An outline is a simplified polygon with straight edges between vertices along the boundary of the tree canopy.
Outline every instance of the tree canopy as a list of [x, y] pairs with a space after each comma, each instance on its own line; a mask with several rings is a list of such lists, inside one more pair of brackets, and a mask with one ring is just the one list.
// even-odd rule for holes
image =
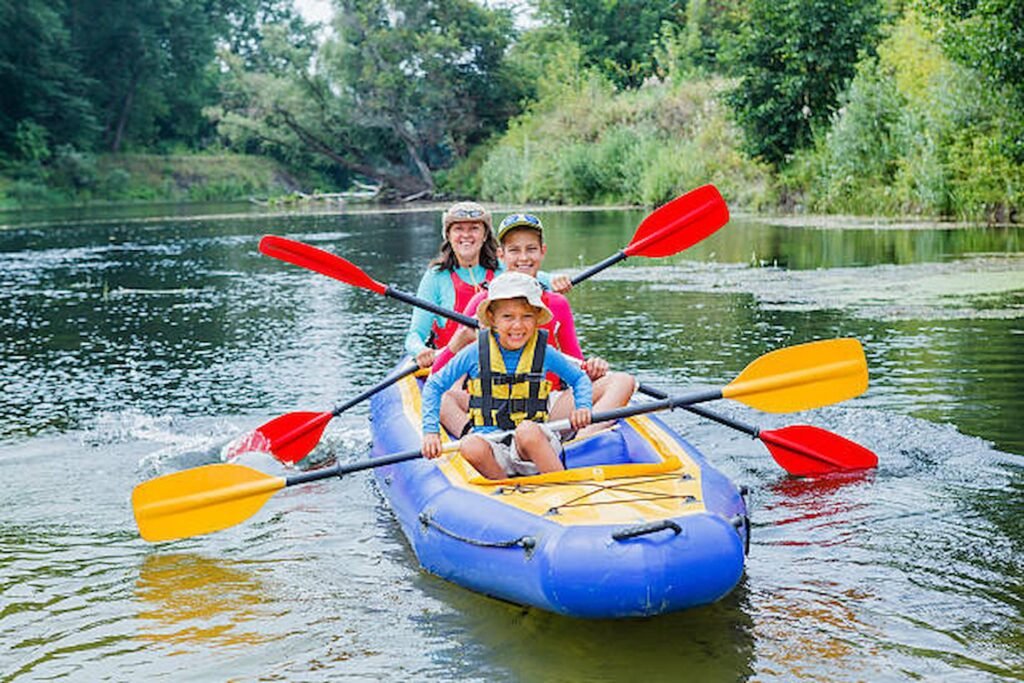
[[23, 0], [0, 5], [0, 88], [5, 93], [0, 103], [0, 150], [15, 155], [17, 130], [23, 143], [28, 130], [37, 130], [49, 145], [67, 144], [86, 150], [158, 149], [178, 145], [195, 148], [204, 145], [215, 131], [201, 110], [219, 97], [215, 57], [218, 44], [249, 45], [259, 24], [295, 20], [294, 10], [289, 0], [204, 0], [197, 2], [161, 2], [157, 0]]
[[834, 111], [837, 97], [854, 73], [859, 54], [873, 52], [877, 39], [876, 31], [882, 15], [877, 0], [850, 0], [844, 3], [825, 0], [752, 0], [749, 5], [749, 20], [737, 42], [734, 68], [741, 81], [729, 98], [740, 124], [746, 130], [748, 150], [753, 154], [775, 164], [782, 162], [796, 149], [810, 143], [814, 127], [825, 127]]
[[538, 0], [539, 16], [568, 33], [581, 47], [585, 65], [596, 67], [620, 87], [635, 88], [655, 72], [654, 53], [657, 39], [665, 23], [684, 24], [687, 3], [679, 0]]
[[468, 149], [500, 129], [517, 110], [525, 86], [505, 60], [506, 49], [514, 36], [512, 16], [507, 10], [490, 10], [468, 0], [342, 0], [338, 6], [334, 34], [317, 53], [293, 50], [285, 41], [266, 40], [262, 48], [288, 67], [264, 72], [248, 69], [229, 54], [232, 71], [231, 95], [221, 113], [222, 131], [236, 141], [258, 138], [266, 145], [288, 148], [296, 145], [406, 196], [435, 190], [434, 171], [465, 155]]

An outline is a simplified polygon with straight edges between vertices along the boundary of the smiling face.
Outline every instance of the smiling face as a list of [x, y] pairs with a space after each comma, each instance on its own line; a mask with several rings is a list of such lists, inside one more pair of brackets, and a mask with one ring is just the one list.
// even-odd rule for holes
[[491, 322], [490, 326], [497, 336], [500, 345], [509, 350], [518, 350], [526, 344], [537, 329], [538, 311], [523, 298], [497, 300], [490, 304], [487, 312]]
[[502, 238], [500, 256], [507, 270], [511, 272], [521, 272], [535, 278], [540, 269], [547, 247], [542, 242], [540, 234], [535, 230], [526, 228], [512, 230]]
[[460, 266], [470, 267], [478, 264], [480, 253], [486, 238], [486, 225], [480, 221], [460, 221], [450, 225], [446, 235]]

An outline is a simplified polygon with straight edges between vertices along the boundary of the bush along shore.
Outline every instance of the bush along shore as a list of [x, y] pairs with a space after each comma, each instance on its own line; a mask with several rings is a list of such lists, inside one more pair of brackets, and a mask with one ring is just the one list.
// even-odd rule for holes
[[[1004, 147], [998, 116], [981, 116], [986, 97], [965, 74], [936, 54], [930, 55], [942, 77], [922, 76], [936, 85], [923, 88], [897, 77], [901, 70], [926, 59], [895, 36], [878, 60], [862, 64], [829, 128], [816, 136], [812, 147], [799, 151], [779, 169], [743, 154], [743, 138], [721, 96], [736, 84], [719, 79], [678, 84], [651, 83], [636, 91], [616, 92], [600, 82], [587, 82], [553, 109], [536, 109], [514, 120], [505, 134], [491, 143], [483, 157], [466, 161], [477, 166], [475, 175], [456, 169], [449, 177], [462, 178], [462, 185], [451, 190], [493, 201], [657, 205], [697, 185], [713, 181], [735, 207], [762, 212], [948, 217], [977, 221], [1020, 222], [1024, 205], [1024, 165], [1015, 163]], [[941, 99], [929, 89], [956, 83]]]
[[224, 154], [191, 153], [168, 155], [146, 154], [90, 154], [67, 149], [59, 151], [48, 164], [23, 164], [0, 175], [0, 208], [11, 209], [81, 204], [136, 202], [186, 202], [227, 201], [287, 197], [310, 186], [310, 181], [301, 178], [275, 160], [266, 157], [228, 153]]

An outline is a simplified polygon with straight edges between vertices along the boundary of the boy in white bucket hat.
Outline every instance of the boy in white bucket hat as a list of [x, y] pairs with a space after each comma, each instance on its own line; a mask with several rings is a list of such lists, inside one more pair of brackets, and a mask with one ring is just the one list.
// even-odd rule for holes
[[[559, 437], [545, 425], [551, 383], [545, 375], [551, 372], [573, 391], [575, 406], [569, 417], [572, 428], [579, 430], [591, 422], [592, 383], [572, 360], [547, 344], [547, 332], [537, 328], [551, 319], [551, 313], [542, 300], [542, 288], [535, 278], [516, 272], [506, 272], [491, 281], [487, 298], [476, 310], [482, 326], [477, 342], [464, 348], [438, 373], [431, 376], [424, 386], [422, 396], [423, 454], [431, 459], [441, 454], [439, 417], [441, 396], [465, 374], [470, 398], [470, 418], [474, 429], [460, 443], [460, 454], [483, 476], [493, 479], [563, 470]], [[499, 430], [515, 430], [511, 438], [499, 443], [483, 438], [478, 435]]]

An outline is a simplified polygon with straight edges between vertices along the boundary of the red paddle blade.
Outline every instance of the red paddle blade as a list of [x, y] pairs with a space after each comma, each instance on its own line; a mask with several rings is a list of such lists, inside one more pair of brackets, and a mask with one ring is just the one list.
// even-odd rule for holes
[[225, 451], [225, 458], [229, 461], [248, 451], [269, 452], [279, 461], [288, 464], [294, 464], [301, 460], [313, 450], [319, 442], [326, 425], [335, 415], [331, 412], [293, 412], [278, 417], [260, 426], [252, 433], [230, 445]]
[[728, 207], [716, 187], [710, 184], [695, 189], [665, 204], [647, 216], [639, 226], [630, 243], [623, 251], [628, 256], [662, 257], [675, 254], [701, 241], [726, 224], [729, 219]]
[[807, 425], [794, 425], [777, 430], [760, 431], [759, 438], [763, 441], [778, 464], [794, 476], [805, 476], [835, 472], [876, 468], [878, 461], [877, 455], [863, 446], [829, 431]]
[[357, 266], [339, 256], [297, 241], [274, 235], [266, 235], [260, 240], [259, 250], [264, 254], [322, 274], [327, 276], [383, 295], [387, 289], [386, 285], [373, 279]]

